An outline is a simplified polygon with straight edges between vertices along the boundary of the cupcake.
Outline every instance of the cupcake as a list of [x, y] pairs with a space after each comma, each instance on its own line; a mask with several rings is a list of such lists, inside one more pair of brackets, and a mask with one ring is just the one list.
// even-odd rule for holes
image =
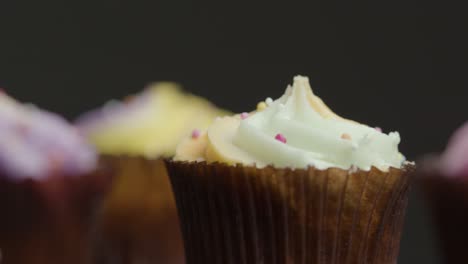
[[101, 242], [102, 253], [100, 257], [102, 263], [167, 263], [174, 264], [183, 262], [184, 254], [176, 207], [168, 177], [161, 157], [170, 157], [174, 155], [177, 144], [180, 140], [198, 129], [206, 128], [216, 116], [225, 115], [224, 111], [220, 110], [204, 99], [184, 92], [174, 83], [158, 83], [150, 86], [139, 94], [127, 97], [123, 102], [115, 101], [109, 102], [103, 107], [82, 116], [77, 122], [78, 127], [106, 158], [106, 162], [115, 168], [118, 173], [110, 195], [106, 198], [102, 223], [104, 235]]
[[428, 156], [421, 161], [421, 165], [418, 171], [418, 179], [422, 186], [427, 199], [432, 210], [439, 237], [442, 248], [444, 263], [468, 263], [468, 257], [464, 251], [466, 239], [468, 235], [468, 229], [464, 227], [468, 219], [468, 122], [457, 130], [451, 138], [444, 152], [439, 155]]
[[21, 105], [4, 93], [0, 93], [0, 212], [0, 263], [21, 264], [25, 263], [40, 264], [60, 263], [79, 264], [92, 263], [93, 237], [96, 235], [92, 217], [98, 212], [100, 202], [111, 180], [111, 172], [99, 165], [97, 153], [75, 129], [59, 116], [39, 109], [31, 105]]
[[398, 150], [400, 139], [398, 132], [385, 134], [376, 129], [340, 117], [331, 111], [313, 92], [306, 77], [297, 76], [282, 97], [274, 101], [270, 98], [259, 104], [254, 112], [216, 119], [205, 132], [185, 139], [178, 147], [175, 157], [166, 161], [181, 220], [187, 263], [365, 263], [394, 264], [397, 260], [400, 238], [407, 201], [409, 181], [413, 166]]

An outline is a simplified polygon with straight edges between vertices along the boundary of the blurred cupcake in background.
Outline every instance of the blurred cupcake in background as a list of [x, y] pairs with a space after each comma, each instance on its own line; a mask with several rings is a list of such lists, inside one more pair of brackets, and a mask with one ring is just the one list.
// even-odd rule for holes
[[95, 231], [93, 220], [105, 192], [111, 181], [111, 171], [102, 167], [98, 161], [98, 156], [93, 147], [66, 120], [55, 114], [41, 110], [32, 105], [22, 105], [0, 91], [0, 262], [9, 264], [38, 263], [44, 264], [57, 263], [83, 264], [92, 263], [92, 254]]
[[445, 151], [439, 155], [429, 155], [421, 160], [418, 172], [419, 179], [431, 207], [441, 244], [443, 256], [445, 263], [468, 263], [468, 256], [465, 251], [468, 234], [468, 228], [464, 227], [468, 221], [468, 121], [464, 125], [455, 132], [449, 141]]
[[102, 220], [104, 232], [101, 263], [122, 263], [117, 261], [124, 261], [124, 263], [166, 263], [175, 264], [183, 262], [184, 256], [177, 212], [171, 188], [162, 157], [172, 157], [180, 140], [190, 134], [206, 128], [217, 117], [228, 113], [219, 109], [203, 98], [186, 93], [177, 84], [164, 82], [151, 85], [139, 94], [130, 96], [122, 101], [111, 101], [100, 109], [88, 113], [79, 118], [76, 124], [89, 140], [106, 156], [105, 160], [117, 169], [118, 175], [114, 183], [112, 191], [105, 201], [105, 208]]
[[386, 134], [377, 129], [337, 116], [313, 93], [307, 77], [297, 76], [281, 98], [274, 101], [270, 98], [258, 104], [257, 111], [216, 119], [205, 133], [188, 137], [179, 145], [174, 159], [166, 161], [180, 215], [188, 264], [225, 263], [365, 263], [394, 264], [397, 259], [413, 163], [407, 162], [398, 149], [400, 138], [397, 132]]

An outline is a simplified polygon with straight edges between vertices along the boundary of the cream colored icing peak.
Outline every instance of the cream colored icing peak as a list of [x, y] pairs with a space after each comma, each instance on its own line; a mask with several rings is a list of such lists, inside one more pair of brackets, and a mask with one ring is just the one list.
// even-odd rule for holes
[[[353, 166], [367, 171], [373, 166], [385, 171], [390, 167], [400, 168], [405, 158], [397, 151], [400, 138], [397, 132], [386, 134], [380, 132], [373, 128], [342, 118], [329, 109], [319, 97], [315, 96], [311, 88], [307, 77], [296, 76], [292, 86], [288, 86], [283, 96], [273, 102], [269, 101], [263, 110], [253, 113], [242, 121], [239, 116], [219, 118], [207, 129], [206, 144], [198, 144], [195, 148], [193, 140], [184, 141], [179, 147], [175, 158], [179, 160], [187, 160], [187, 155], [183, 156], [188, 150], [199, 155], [193, 155], [188, 160], [197, 160], [204, 159], [210, 162], [218, 161], [230, 164], [239, 163], [261, 167], [268, 165], [279, 167], [304, 168], [308, 166], [314, 166], [320, 169], [335, 167], [347, 169]], [[286, 139], [286, 144], [274, 138], [279, 134]]]

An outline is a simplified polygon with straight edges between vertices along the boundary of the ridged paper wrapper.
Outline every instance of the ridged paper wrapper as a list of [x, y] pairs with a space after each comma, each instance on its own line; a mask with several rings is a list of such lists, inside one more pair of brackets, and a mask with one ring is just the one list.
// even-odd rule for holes
[[219, 163], [191, 162], [183, 162], [168, 160], [166, 162], [174, 191], [181, 221], [186, 253], [187, 264], [223, 263], [221, 264], [258, 263], [280, 264], [313, 263], [339, 264], [358, 263], [394, 264], [397, 260], [412, 168], [408, 166], [402, 169], [391, 168], [387, 173], [374, 168], [368, 171], [333, 169], [319, 170], [312, 167], [305, 169], [278, 169], [273, 167], [259, 168], [239, 165], [231, 166]]
[[10, 178], [4, 175], [0, 175], [0, 263], [11, 264], [47, 264], [56, 263], [79, 264], [88, 264], [93, 263], [95, 240], [99, 236], [96, 225], [96, 219], [99, 213], [101, 202], [112, 181], [112, 170], [102, 166], [97, 170], [85, 175], [66, 175], [54, 174], [41, 179], [21, 178]]
[[120, 263], [127, 264], [153, 263], [162, 264], [181, 264], [184, 260], [184, 255], [182, 238], [176, 206], [169, 179], [162, 159], [151, 159], [135, 156], [105, 156], [105, 162], [115, 170], [117, 174], [111, 191], [104, 201], [104, 206], [100, 221], [100, 228], [102, 236], [99, 242], [99, 248], [97, 252], [97, 263], [110, 264]]

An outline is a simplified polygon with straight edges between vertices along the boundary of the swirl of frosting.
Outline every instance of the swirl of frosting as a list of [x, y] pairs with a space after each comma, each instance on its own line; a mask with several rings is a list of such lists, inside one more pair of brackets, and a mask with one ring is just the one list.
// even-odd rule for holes
[[89, 112], [80, 117], [76, 122], [78, 128], [101, 153], [114, 154], [142, 155], [152, 158], [160, 156], [173, 156], [178, 143], [195, 128], [203, 129], [208, 127], [216, 116], [227, 114], [224, 110], [219, 109], [203, 98], [185, 92], [177, 85], [173, 83], [163, 82], [148, 86], [142, 93], [132, 96], [130, 100], [126, 100], [122, 102], [114, 100], [108, 103], [103, 107]]
[[320, 98], [314, 95], [311, 88], [307, 77], [295, 76], [293, 85], [288, 87], [284, 95], [275, 101], [267, 98], [266, 103], [259, 104], [259, 110], [247, 116], [227, 117], [216, 119], [204, 135], [200, 136], [197, 140], [189, 139], [184, 141], [179, 145], [175, 160], [206, 160], [210, 162], [225, 162], [229, 164], [239, 163], [261, 167], [272, 165], [276, 167], [305, 168], [311, 166], [321, 169], [333, 167], [347, 169], [353, 166], [363, 170], [368, 170], [373, 166], [385, 171], [390, 167], [401, 168], [404, 158], [398, 150], [400, 139], [398, 132], [392, 132], [386, 135], [374, 128], [349, 120], [340, 117], [331, 111]]
[[74, 127], [61, 117], [55, 114], [41, 110], [31, 105], [21, 105], [5, 94], [0, 92], [0, 176], [19, 179], [24, 178], [41, 178], [56, 174], [75, 175], [86, 173], [95, 168], [97, 161], [97, 155], [94, 149], [87, 144], [85, 140]]

